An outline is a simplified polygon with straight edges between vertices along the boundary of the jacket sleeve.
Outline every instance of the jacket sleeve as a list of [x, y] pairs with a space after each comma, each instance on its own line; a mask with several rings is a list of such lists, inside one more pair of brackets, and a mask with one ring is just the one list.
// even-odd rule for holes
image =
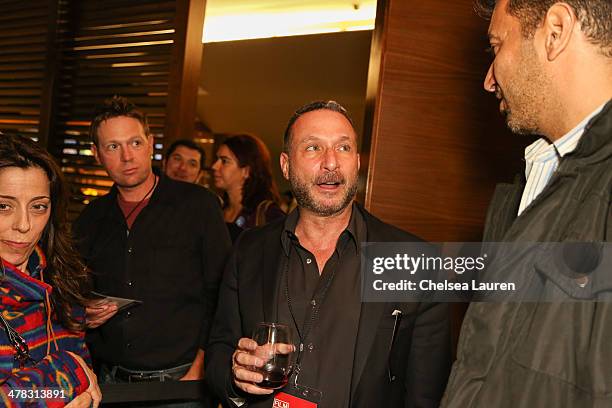
[[[232, 363], [231, 359], [238, 342], [242, 336], [240, 311], [238, 295], [237, 262], [237, 248], [232, 254], [226, 267], [219, 294], [219, 302], [212, 328], [205, 360], [205, 368], [208, 385], [216, 396], [221, 399], [225, 406], [232, 407], [236, 405], [229, 399], [243, 396], [237, 393], [233, 386], [231, 369]], [[240, 237], [236, 244], [236, 248], [240, 246]]]
[[[33, 366], [10, 370], [0, 369], [0, 400], [5, 407], [22, 407], [26, 406], [47, 407], [63, 406], [87, 389], [90, 385], [88, 377], [83, 368], [78, 362], [68, 351], [80, 356], [91, 368], [91, 357], [85, 342], [85, 331], [78, 331], [65, 334], [66, 338], [72, 346], [67, 349], [63, 349], [47, 355]], [[34, 390], [41, 389], [63, 391], [65, 399], [38, 399], [29, 401], [15, 396], [15, 390]], [[77, 323], [84, 323], [85, 313], [83, 307], [73, 307], [72, 312]]]
[[204, 313], [204, 320], [200, 334], [200, 348], [205, 350], [208, 342], [209, 335], [217, 304], [219, 288], [220, 283], [227, 258], [231, 249], [231, 242], [227, 228], [223, 219], [223, 215], [218, 201], [214, 195], [207, 191], [207, 194], [204, 209], [205, 218], [199, 212], [196, 216], [202, 219], [204, 232], [201, 252], [203, 277], [202, 296], [205, 308]]
[[[3, 406], [10, 408], [35, 406], [40, 407], [61, 407], [81, 393], [89, 387], [89, 380], [84, 370], [74, 358], [67, 351], [63, 350], [49, 355], [33, 366], [10, 371], [6, 370], [0, 370], [0, 400]], [[41, 399], [29, 400], [21, 398], [14, 394], [16, 390], [37, 390], [60, 390], [64, 392], [65, 399]], [[85, 358], [84, 354], [80, 355]]]
[[419, 307], [421, 309], [414, 325], [409, 361], [406, 374], [406, 389], [405, 408], [431, 408], [438, 407], [448, 380], [451, 364], [451, 348], [449, 311], [448, 304], [438, 303], [421, 303]]

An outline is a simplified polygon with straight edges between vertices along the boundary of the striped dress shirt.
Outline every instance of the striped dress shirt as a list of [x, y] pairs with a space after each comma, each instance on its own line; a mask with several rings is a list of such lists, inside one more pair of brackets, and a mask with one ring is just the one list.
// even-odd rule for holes
[[605, 103], [599, 107], [565, 135], [551, 144], [545, 138], [540, 138], [525, 149], [525, 160], [526, 166], [525, 171], [526, 183], [522, 196], [519, 208], [518, 215], [521, 215], [524, 210], [533, 202], [546, 186], [552, 177], [559, 165], [559, 159], [570, 153], [575, 149], [579, 142], [589, 121], [601, 111], [605, 105]]

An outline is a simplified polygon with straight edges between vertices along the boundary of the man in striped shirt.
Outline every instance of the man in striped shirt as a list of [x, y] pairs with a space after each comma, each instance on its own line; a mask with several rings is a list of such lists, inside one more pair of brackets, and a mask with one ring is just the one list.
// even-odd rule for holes
[[457, 358], [442, 402], [442, 407], [573, 407], [612, 406], [612, 303], [601, 301], [612, 294], [612, 284], [609, 243], [612, 233], [612, 1], [606, 0], [478, 0], [478, 5], [491, 20], [488, 34], [494, 57], [483, 86], [496, 95], [509, 128], [517, 134], [535, 134], [543, 137], [525, 149], [525, 177], [513, 185], [499, 185], [491, 202], [484, 234], [484, 242], [531, 243], [557, 243], [556, 248], [572, 248], [566, 242], [598, 243], [602, 251], [595, 269], [586, 270], [586, 258], [582, 256], [570, 263], [565, 249], [544, 257], [538, 250], [516, 259], [504, 269], [506, 279], [515, 279], [537, 293], [555, 293], [554, 301], [538, 302], [471, 303], [463, 323]]

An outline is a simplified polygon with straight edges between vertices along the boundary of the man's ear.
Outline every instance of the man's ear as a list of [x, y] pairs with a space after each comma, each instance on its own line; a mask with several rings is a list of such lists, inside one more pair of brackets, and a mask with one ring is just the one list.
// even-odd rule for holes
[[283, 176], [286, 180], [289, 180], [289, 159], [287, 153], [283, 152], [280, 155], [280, 165]]
[[578, 23], [574, 9], [566, 3], [560, 2], [551, 6], [548, 10], [544, 19], [542, 30], [544, 36], [546, 56], [549, 61], [554, 61], [567, 47], [573, 35], [573, 31]]
[[102, 165], [101, 160], [100, 162], [99, 152], [97, 147], [94, 142], [93, 144], [92, 142], [91, 149], [92, 153], [98, 165]]

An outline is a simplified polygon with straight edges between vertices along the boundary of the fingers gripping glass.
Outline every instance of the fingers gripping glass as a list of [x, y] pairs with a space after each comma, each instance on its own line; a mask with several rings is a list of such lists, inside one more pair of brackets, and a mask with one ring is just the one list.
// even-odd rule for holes
[[252, 367], [253, 370], [263, 375], [263, 381], [257, 384], [259, 387], [273, 389], [283, 388], [287, 384], [288, 379], [293, 367], [293, 357], [295, 348], [293, 344], [292, 331], [288, 326], [276, 323], [258, 323], [253, 333], [252, 339], [257, 342], [257, 348], [252, 354], [262, 360], [265, 364], [261, 367]]

